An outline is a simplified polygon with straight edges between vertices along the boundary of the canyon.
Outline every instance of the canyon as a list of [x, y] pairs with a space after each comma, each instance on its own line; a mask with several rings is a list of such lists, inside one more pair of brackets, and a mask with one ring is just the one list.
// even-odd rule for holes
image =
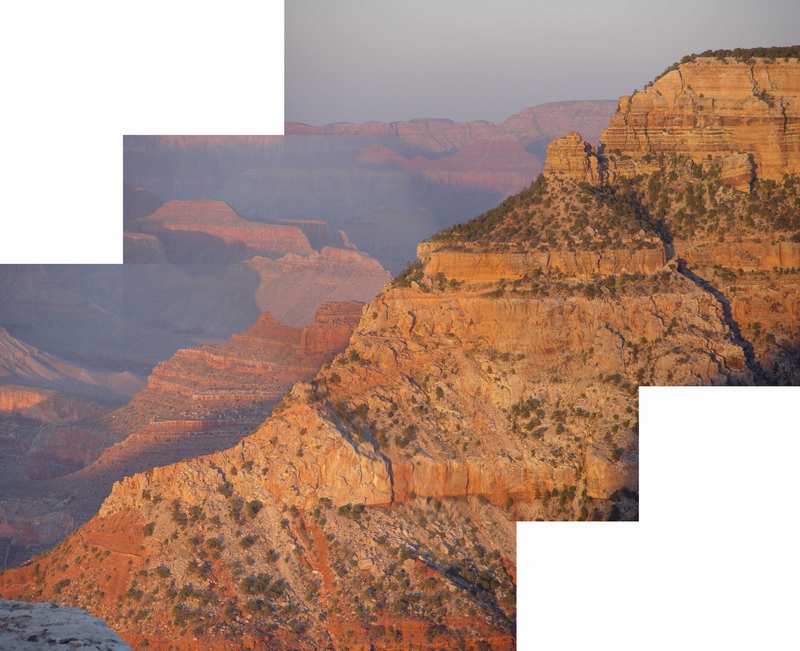
[[190, 457], [229, 448], [259, 425], [294, 383], [311, 378], [321, 365], [346, 347], [364, 304], [352, 301], [321, 304], [313, 322], [301, 328], [283, 326], [267, 312], [255, 324], [220, 344], [181, 350], [155, 367], [145, 386], [128, 404], [113, 411], [96, 407], [87, 401], [67, 400], [57, 392], [1, 386], [0, 405], [7, 425], [6, 442], [12, 433], [13, 418], [30, 424], [27, 439], [17, 434], [5, 447], [3, 483], [0, 487], [0, 536], [6, 544], [5, 562], [14, 563], [59, 540], [95, 512], [115, 481], [131, 474]]
[[[280, 351], [316, 345], [335, 355], [291, 387], [263, 421], [229, 447], [133, 474], [129, 466], [106, 497], [98, 487], [91, 499], [100, 511], [51, 550], [0, 575], [0, 596], [15, 599], [49, 599], [103, 616], [134, 648], [217, 649], [515, 649], [516, 520], [638, 520], [639, 511], [639, 431], [636, 390], [643, 385], [739, 385], [800, 384], [800, 189], [793, 126], [797, 117], [796, 89], [780, 80], [796, 78], [797, 60], [709, 61], [696, 56], [620, 104], [596, 147], [575, 131], [550, 143], [544, 172], [529, 186], [474, 219], [450, 226], [417, 246], [417, 259], [364, 306], [345, 309], [353, 329], [293, 331], [267, 316], [222, 347], [182, 352], [154, 372], [145, 390], [118, 413], [134, 420], [160, 403], [170, 421], [203, 412], [202, 428], [218, 426], [210, 412], [217, 393], [202, 382], [217, 375], [230, 392], [226, 368], [235, 369], [245, 392], [270, 388], [262, 379], [250, 379], [249, 354], [273, 344]], [[445, 121], [423, 121], [406, 128], [416, 148], [435, 131], [459, 133]], [[133, 435], [95, 463], [121, 463], [146, 442]], [[757, 105], [736, 95], [751, 78], [772, 80], [768, 97], [750, 84]], [[249, 265], [302, 264], [302, 255], [251, 258]], [[757, 127], [769, 134], [752, 149], [736, 135]], [[693, 80], [676, 103], [667, 101], [681, 79]], [[785, 128], [776, 130], [770, 100], [783, 111]], [[230, 348], [251, 351], [232, 361], [223, 353]], [[636, 124], [653, 122], [645, 144]], [[737, 164], [751, 161], [745, 185]], [[327, 255], [358, 256], [358, 251], [339, 249]], [[225, 405], [248, 396], [226, 396]], [[712, 151], [702, 143], [723, 143]]]
[[[616, 102], [603, 100], [553, 103], [527, 108], [498, 125], [483, 121], [459, 123], [444, 119], [419, 119], [393, 123], [341, 124], [318, 127], [289, 123], [284, 136], [126, 136], [124, 144], [124, 175], [131, 188], [139, 188], [139, 195], [131, 198], [134, 205], [155, 205], [151, 192], [163, 201], [213, 200], [226, 202], [250, 222], [280, 224], [314, 220], [326, 222], [333, 232], [344, 231], [358, 249], [367, 252], [395, 275], [413, 258], [416, 245], [436, 231], [474, 216], [528, 185], [542, 170], [546, 146], [554, 138], [575, 129], [595, 139], [615, 109]], [[140, 261], [156, 261], [156, 242], [140, 235], [126, 235], [130, 254]], [[327, 242], [324, 246], [348, 247]]]

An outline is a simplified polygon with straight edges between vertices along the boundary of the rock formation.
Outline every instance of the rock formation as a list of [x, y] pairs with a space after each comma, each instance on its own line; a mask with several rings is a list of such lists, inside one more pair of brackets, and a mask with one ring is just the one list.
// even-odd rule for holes
[[[651, 173], [658, 169], [657, 155], [666, 153], [684, 155], [698, 165], [718, 165], [722, 180], [741, 190], [749, 191], [753, 178], [778, 180], [785, 174], [800, 173], [800, 61], [795, 58], [784, 60], [757, 59], [745, 62], [730, 58], [698, 57], [668, 72], [642, 91], [620, 98], [617, 112], [601, 135], [602, 152], [600, 166], [607, 165], [609, 178], [618, 175], [632, 176], [640, 172]], [[594, 184], [599, 179], [597, 155], [573, 133], [551, 144], [552, 154], [548, 151], [548, 173], [562, 173]]]
[[308, 255], [312, 250], [302, 230], [296, 226], [250, 222], [239, 217], [225, 202], [205, 200], [189, 201], [169, 201], [149, 216], [137, 219], [136, 224], [144, 233], [157, 236], [165, 248], [168, 262], [218, 262], [237, 258], [248, 258], [254, 255], [282, 255], [289, 253]]
[[34, 604], [4, 600], [0, 600], [0, 646], [6, 651], [37, 651], [42, 650], [71, 651], [77, 648], [99, 651], [129, 651], [130, 647], [101, 620], [90, 616], [87, 612], [76, 608], [65, 607], [50, 603], [40, 603]]
[[[56, 542], [95, 511], [115, 480], [159, 465], [231, 447], [263, 421], [283, 395], [296, 381], [309, 379], [328, 360], [346, 347], [364, 304], [351, 301], [321, 304], [314, 321], [302, 328], [285, 327], [267, 313], [249, 328], [220, 345], [180, 350], [173, 357], [157, 365], [144, 388], [129, 404], [109, 414], [81, 404], [69, 404], [57, 392], [34, 391], [20, 387], [0, 393], [0, 422], [7, 428], [3, 440], [3, 476], [0, 535], [15, 561], [44, 544]], [[28, 483], [24, 481], [55, 478], [59, 481]], [[65, 505], [63, 495], [73, 496]]]
[[353, 300], [365, 302], [371, 300], [390, 279], [390, 275], [377, 260], [362, 252], [324, 247], [320, 253], [313, 253], [305, 257], [289, 254], [277, 260], [260, 257], [255, 257], [241, 264], [257, 273], [259, 281], [255, 294], [255, 302], [260, 311], [268, 311], [283, 324], [298, 327], [310, 322], [318, 306], [324, 302]]
[[751, 156], [753, 169], [759, 178], [772, 179], [800, 172], [800, 61], [793, 59], [786, 61], [761, 58], [746, 63], [729, 58], [722, 59], [699, 57], [664, 75], [643, 91], [619, 99], [619, 109], [601, 136], [601, 141], [608, 150], [636, 158], [646, 154], [666, 152], [685, 154], [697, 163], [744, 154]]
[[571, 132], [565, 136], [552, 141], [548, 146], [548, 153], [544, 173], [549, 176], [561, 174], [579, 181], [593, 184], [597, 184], [601, 179], [598, 158], [593, 145], [585, 140], [576, 132]]
[[607, 124], [608, 118], [614, 110], [614, 102], [603, 100], [594, 101], [556, 102], [524, 109], [498, 125], [482, 120], [460, 123], [447, 119], [419, 119], [389, 123], [371, 122], [364, 124], [338, 123], [320, 127], [314, 127], [298, 123], [287, 123], [285, 133], [289, 135], [393, 136], [418, 152], [444, 153], [462, 149], [481, 141], [516, 140], [526, 147], [537, 145], [543, 149], [543, 144], [564, 133], [578, 128], [589, 136], [596, 137]]
[[164, 201], [147, 190], [143, 188], [134, 187], [124, 182], [123, 187], [123, 223], [126, 229], [136, 220], [140, 218], [149, 216], [164, 204]]

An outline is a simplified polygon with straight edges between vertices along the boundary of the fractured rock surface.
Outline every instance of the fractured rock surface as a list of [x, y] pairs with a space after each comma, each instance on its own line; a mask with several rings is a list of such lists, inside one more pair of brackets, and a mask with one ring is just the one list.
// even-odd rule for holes
[[81, 649], [101, 651], [129, 651], [131, 647], [125, 642], [100, 619], [89, 615], [85, 610], [61, 606], [51, 603], [32, 603], [0, 600], [0, 648], [10, 651], [67, 650]]

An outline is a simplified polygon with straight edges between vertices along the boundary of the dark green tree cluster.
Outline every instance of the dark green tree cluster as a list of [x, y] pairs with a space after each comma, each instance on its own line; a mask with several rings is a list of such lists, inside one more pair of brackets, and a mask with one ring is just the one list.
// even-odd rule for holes
[[716, 58], [723, 61], [727, 58], [733, 58], [739, 62], [750, 63], [755, 58], [766, 58], [772, 61], [779, 59], [800, 58], [800, 45], [784, 46], [766, 47], [707, 50], [697, 54], [693, 53], [684, 57], [667, 68], [645, 87], [652, 85], [656, 81], [671, 71], [678, 69], [679, 65], [695, 61], [698, 57], [709, 58]]

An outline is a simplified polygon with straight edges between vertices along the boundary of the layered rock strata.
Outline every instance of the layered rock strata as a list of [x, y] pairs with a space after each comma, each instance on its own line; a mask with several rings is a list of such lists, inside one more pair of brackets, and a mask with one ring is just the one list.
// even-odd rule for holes
[[[44, 557], [0, 576], [0, 592], [10, 597], [74, 599], [106, 617], [134, 644], [263, 648], [465, 648], [514, 648], [514, 519], [638, 519], [638, 459], [637, 387], [644, 384], [735, 385], [800, 382], [800, 287], [795, 262], [800, 228], [796, 214], [800, 180], [791, 174], [779, 183], [758, 177], [747, 195], [725, 184], [721, 166], [702, 167], [689, 157], [641, 155], [642, 164], [631, 177], [614, 170], [595, 184], [581, 158], [601, 157], [573, 134], [554, 150], [552, 171], [481, 217], [442, 232], [419, 248], [420, 263], [412, 265], [364, 309], [347, 349], [307, 382], [299, 382], [255, 431], [230, 449], [135, 475], [117, 483], [96, 517]], [[75, 559], [105, 559], [80, 571], [74, 567]], [[104, 577], [109, 590], [80, 590]]]
[[551, 139], [574, 129], [579, 122], [581, 132], [596, 136], [607, 124], [608, 117], [613, 113], [614, 105], [612, 101], [596, 101], [558, 102], [527, 108], [511, 116], [499, 125], [483, 120], [461, 123], [446, 119], [418, 119], [388, 123], [370, 122], [365, 124], [339, 123], [318, 127], [297, 123], [286, 123], [286, 135], [394, 136], [416, 150], [441, 153], [459, 150], [480, 141], [509, 139], [516, 140], [525, 146]]
[[580, 181], [593, 183], [619, 175], [628, 176], [656, 171], [659, 165], [655, 158], [660, 154], [683, 155], [698, 165], [719, 167], [722, 180], [741, 191], [749, 191], [754, 178], [779, 180], [784, 174], [800, 173], [800, 63], [797, 59], [779, 60], [759, 59], [747, 64], [729, 57], [724, 59], [699, 57], [665, 74], [642, 91], [620, 98], [617, 111], [600, 137], [601, 149], [597, 152], [574, 132], [549, 145], [546, 174], [560, 173]]
[[190, 201], [169, 201], [149, 216], [138, 219], [136, 223], [143, 232], [158, 237], [166, 249], [168, 260], [178, 262], [224, 261], [228, 256], [241, 255], [282, 255], [289, 253], [308, 255], [313, 251], [300, 227], [276, 224], [264, 224], [246, 221], [224, 202], [205, 200]]
[[125, 438], [101, 454], [92, 471], [100, 471], [112, 467], [123, 467], [126, 473], [229, 447], [262, 422], [294, 382], [310, 378], [320, 366], [346, 347], [363, 307], [362, 303], [346, 301], [338, 303], [324, 303], [318, 309], [314, 321], [302, 328], [284, 326], [269, 313], [263, 314], [254, 325], [219, 345], [181, 350], [154, 369], [145, 388], [129, 404], [112, 414], [103, 424]]
[[666, 152], [685, 154], [698, 163], [708, 159], [725, 158], [731, 154], [742, 153], [751, 154], [758, 178], [776, 179], [787, 173], [800, 173], [800, 61], [794, 58], [787, 61], [762, 59], [747, 64], [728, 58], [722, 60], [700, 57], [666, 74], [643, 91], [620, 98], [618, 111], [600, 138], [606, 148], [630, 156]]
[[[3, 404], [16, 410], [1, 420], [7, 427], [1, 459], [5, 469], [0, 510], [3, 520], [0, 539], [12, 561], [17, 562], [44, 544], [58, 541], [95, 511], [113, 482], [131, 474], [189, 457], [228, 448], [259, 425], [285, 393], [296, 381], [310, 378], [328, 359], [345, 348], [364, 305], [353, 301], [321, 304], [313, 322], [302, 328], [285, 327], [266, 313], [255, 324], [220, 345], [182, 350], [155, 368], [145, 388], [127, 405], [101, 417], [75, 408], [65, 414], [83, 418], [66, 423], [66, 417], [50, 425], [30, 419], [35, 414], [50, 414], [54, 407], [43, 400], [35, 405], [11, 392]], [[51, 481], [25, 484], [25, 480], [55, 479]], [[59, 396], [45, 396], [51, 403]]]

